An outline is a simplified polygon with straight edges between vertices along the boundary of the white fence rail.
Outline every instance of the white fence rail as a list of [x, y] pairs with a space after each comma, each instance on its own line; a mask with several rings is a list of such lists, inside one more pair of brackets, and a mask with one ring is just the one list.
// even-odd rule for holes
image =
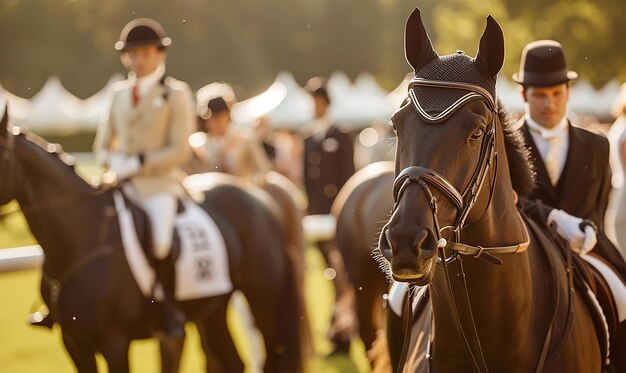
[[[8, 272], [39, 267], [43, 261], [43, 251], [39, 245], [28, 246], [12, 248], [0, 249], [0, 273]], [[313, 242], [334, 239], [336, 222], [333, 215], [314, 215], [304, 217], [303, 222], [304, 237], [307, 242]]]
[[31, 269], [40, 266], [43, 261], [43, 251], [39, 245], [35, 245], [29, 246], [3, 249], [0, 249], [0, 273], [20, 270], [25, 269]]

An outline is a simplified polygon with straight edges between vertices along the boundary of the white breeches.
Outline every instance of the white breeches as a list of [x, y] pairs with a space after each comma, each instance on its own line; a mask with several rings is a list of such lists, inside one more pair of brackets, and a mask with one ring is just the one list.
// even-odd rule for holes
[[141, 203], [149, 218], [151, 226], [153, 253], [158, 260], [162, 260], [168, 256], [170, 252], [173, 239], [173, 235], [176, 217], [177, 207], [177, 200], [176, 196], [169, 194], [161, 193], [146, 199]]

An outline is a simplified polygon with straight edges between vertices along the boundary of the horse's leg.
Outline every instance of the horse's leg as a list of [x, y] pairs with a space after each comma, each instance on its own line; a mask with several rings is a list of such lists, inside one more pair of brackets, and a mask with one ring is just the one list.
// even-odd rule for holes
[[244, 371], [244, 365], [237, 351], [227, 326], [226, 317], [230, 294], [220, 296], [210, 300], [211, 303], [206, 306], [211, 308], [206, 312], [200, 314], [194, 318], [198, 330], [201, 338], [202, 346], [206, 356], [206, 368], [207, 372], [214, 372], [235, 373]]
[[170, 338], [161, 336], [159, 340], [161, 360], [161, 369], [162, 373], [175, 373], [179, 371], [180, 364], [185, 338], [184, 336], [179, 338]]
[[83, 373], [89, 373], [93, 372], [97, 373], [97, 368], [95, 356], [95, 350], [88, 341], [79, 340], [69, 333], [65, 331], [62, 331], [63, 341], [66, 348], [75, 365], [78, 372]]
[[369, 256], [362, 258], [360, 269], [360, 280], [356, 281], [354, 285], [356, 296], [356, 310], [359, 322], [359, 332], [367, 350], [371, 349], [376, 338], [378, 330], [382, 329], [384, 321], [383, 310], [383, 296], [388, 289], [388, 284], [380, 272], [379, 268]]
[[114, 373], [125, 373], [129, 372], [129, 361], [128, 354], [130, 342], [130, 339], [122, 333], [117, 332], [109, 334], [102, 344], [101, 350], [102, 354], [107, 362], [109, 368], [109, 372]]
[[293, 278], [286, 276], [279, 288], [258, 284], [245, 293], [258, 328], [261, 332], [265, 343], [266, 359], [263, 369], [266, 372], [294, 372], [303, 370], [302, 364], [307, 352], [308, 337], [307, 332], [301, 324], [303, 321], [302, 317], [306, 318], [301, 301], [301, 291]]
[[265, 356], [262, 336], [256, 326], [255, 321], [245, 297], [241, 291], [235, 291], [232, 295], [229, 304], [229, 310], [236, 313], [241, 327], [244, 329], [248, 343], [249, 351], [249, 358], [247, 370], [253, 372], [261, 372], [265, 360]]
[[377, 330], [382, 328], [383, 317], [382, 312], [383, 308], [382, 303], [382, 296], [378, 289], [369, 289], [365, 292], [354, 289], [357, 293], [356, 302], [356, 310], [359, 322], [359, 334], [365, 346], [366, 351], [372, 348], [377, 335], [376, 336]]
[[341, 305], [351, 304], [349, 286], [349, 282], [342, 256], [334, 241], [325, 241], [316, 243], [325, 260], [327, 266], [335, 271], [335, 275], [333, 279], [333, 283], [335, 291], [335, 300], [331, 320], [331, 326], [329, 332], [331, 340], [334, 344], [334, 349], [330, 354], [341, 353], [349, 353], [351, 341], [351, 333], [352, 331], [350, 327], [345, 328], [341, 327], [339, 321], [344, 315], [340, 314], [346, 309]]

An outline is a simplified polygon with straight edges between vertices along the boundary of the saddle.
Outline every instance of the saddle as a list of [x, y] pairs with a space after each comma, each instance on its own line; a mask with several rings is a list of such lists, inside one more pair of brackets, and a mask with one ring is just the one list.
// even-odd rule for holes
[[616, 338], [619, 322], [616, 304], [612, 293], [605, 279], [594, 267], [590, 265], [581, 257], [572, 251], [568, 243], [559, 236], [554, 227], [548, 225], [546, 221], [540, 222], [526, 218], [529, 227], [539, 242], [539, 245], [548, 259], [554, 258], [554, 253], [546, 252], [555, 245], [558, 250], [558, 255], [560, 262], [565, 264], [567, 273], [571, 273], [574, 287], [583, 300], [591, 315], [600, 347], [602, 359], [605, 363], [602, 370], [608, 366], [610, 356], [618, 354], [617, 348]]
[[[176, 299], [181, 301], [196, 299], [223, 294], [232, 291], [233, 287], [230, 275], [228, 255], [225, 241], [219, 228], [211, 216], [198, 205], [190, 200], [179, 201], [179, 210], [176, 218], [174, 234], [170, 256], [175, 265], [176, 285]], [[156, 261], [152, 253], [150, 224], [146, 214], [123, 189], [114, 191], [114, 201], [118, 219], [124, 252], [132, 273], [140, 289], [146, 298], [162, 299], [159, 293], [154, 294], [155, 275], [154, 266]]]

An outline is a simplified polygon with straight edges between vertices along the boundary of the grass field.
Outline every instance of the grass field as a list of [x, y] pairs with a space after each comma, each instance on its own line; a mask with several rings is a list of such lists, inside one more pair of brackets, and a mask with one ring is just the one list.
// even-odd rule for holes
[[[39, 269], [0, 274], [0, 372], [22, 373], [51, 372], [73, 372], [74, 368], [62, 344], [60, 331], [58, 327], [51, 331], [28, 326], [24, 317], [41, 303], [39, 293], [39, 284], [41, 276]], [[355, 339], [350, 356], [342, 356], [324, 357], [331, 351], [331, 345], [325, 338], [332, 305], [333, 291], [331, 282], [323, 277], [325, 267], [322, 257], [316, 249], [306, 248], [306, 266], [305, 289], [315, 347], [315, 354], [309, 363], [309, 372], [367, 372], [369, 368], [362, 343]], [[159, 372], [158, 346], [156, 340], [134, 341], [130, 353], [132, 372]], [[35, 243], [26, 226], [23, 217], [18, 214], [0, 222], [0, 248], [26, 245]], [[187, 338], [182, 362], [181, 371], [193, 373], [203, 371], [204, 364], [198, 334], [191, 324], [187, 329]], [[247, 359], [247, 339], [235, 314], [231, 312], [228, 321], [243, 360]], [[79, 164], [79, 171], [86, 175], [92, 174], [96, 170], [95, 165], [88, 163]], [[4, 207], [0, 211], [8, 211], [17, 208], [17, 204], [11, 204]], [[106, 371], [106, 365], [100, 357], [98, 361], [102, 371]]]

